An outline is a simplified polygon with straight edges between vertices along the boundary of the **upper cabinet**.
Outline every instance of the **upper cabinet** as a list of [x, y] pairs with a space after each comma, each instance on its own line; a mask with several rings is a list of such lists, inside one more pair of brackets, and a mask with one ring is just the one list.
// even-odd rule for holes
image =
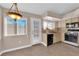
[[67, 19], [66, 18], [65, 23], [71, 23], [71, 18]]
[[74, 17], [76, 18], [69, 18], [65, 20], [67, 24], [68, 23], [79, 22], [79, 17]]
[[68, 31], [79, 31], [79, 17], [74, 17], [76, 18], [70, 18], [66, 20], [65, 19], [66, 23], [65, 24], [67, 30], [68, 28]]
[[74, 17], [76, 18], [72, 18], [72, 22], [79, 22], [79, 17]]

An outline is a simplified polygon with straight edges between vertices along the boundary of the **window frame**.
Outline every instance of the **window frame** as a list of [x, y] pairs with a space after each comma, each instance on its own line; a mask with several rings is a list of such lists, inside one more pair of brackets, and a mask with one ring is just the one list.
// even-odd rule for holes
[[8, 24], [7, 19], [7, 17], [4, 17], [4, 24], [3, 22], [4, 26], [4, 36], [10, 36], [23, 35], [27, 35], [27, 29], [28, 31], [27, 26], [28, 26], [27, 23], [28, 22], [27, 18], [22, 18], [26, 20], [26, 24], [24, 28], [24, 33], [22, 34], [18, 34], [18, 24], [17, 27], [17, 31], [16, 29], [17, 33], [12, 34], [8, 34], [7, 29], [8, 27], [7, 22]]

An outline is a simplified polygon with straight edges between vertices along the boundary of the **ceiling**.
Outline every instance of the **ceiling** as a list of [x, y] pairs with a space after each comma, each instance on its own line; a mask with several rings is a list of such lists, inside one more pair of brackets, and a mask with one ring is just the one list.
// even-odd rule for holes
[[[78, 8], [79, 8], [79, 3], [18, 3], [18, 8], [22, 11], [33, 13], [41, 15], [42, 14], [48, 11], [51, 11], [56, 13], [60, 15], [66, 14], [67, 13]], [[0, 3], [0, 7], [1, 6], [5, 8], [10, 8], [11, 7], [11, 3]]]

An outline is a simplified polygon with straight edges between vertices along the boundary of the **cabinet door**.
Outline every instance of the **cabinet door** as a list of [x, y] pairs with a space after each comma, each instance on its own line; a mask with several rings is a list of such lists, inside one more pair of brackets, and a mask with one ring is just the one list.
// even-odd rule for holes
[[78, 17], [74, 17], [76, 18], [72, 18], [72, 22], [79, 22], [79, 21]]
[[71, 23], [72, 19], [70, 18], [68, 19], [67, 20], [66, 18], [65, 23]]

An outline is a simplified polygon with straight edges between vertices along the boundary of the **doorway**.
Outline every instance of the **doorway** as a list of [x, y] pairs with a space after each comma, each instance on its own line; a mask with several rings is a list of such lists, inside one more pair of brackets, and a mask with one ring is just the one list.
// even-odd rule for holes
[[41, 29], [42, 26], [41, 23], [41, 19], [37, 18], [31, 18], [31, 40], [32, 44], [36, 44], [41, 43], [42, 39], [42, 33], [41, 35], [42, 30], [41, 32], [42, 27]]

